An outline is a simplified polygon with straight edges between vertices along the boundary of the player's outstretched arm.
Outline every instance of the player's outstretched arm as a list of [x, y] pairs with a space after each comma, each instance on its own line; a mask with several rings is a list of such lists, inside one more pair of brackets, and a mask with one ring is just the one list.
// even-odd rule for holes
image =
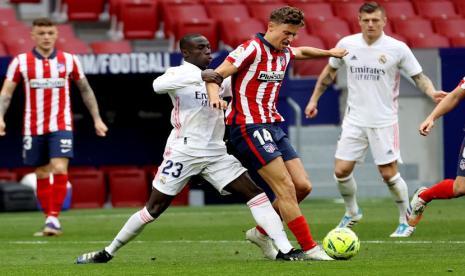
[[438, 103], [445, 97], [446, 97], [447, 93], [443, 91], [436, 91], [436, 90], [432, 82], [425, 74], [421, 73], [412, 77], [417, 87], [428, 96], [436, 103]]
[[434, 121], [436, 120], [445, 114], [449, 112], [457, 106], [459, 102], [465, 98], [465, 90], [459, 86], [455, 89], [445, 97], [441, 101], [434, 109], [421, 125], [420, 124], [419, 131], [422, 136], [427, 136], [431, 130], [434, 126]]
[[14, 82], [7, 79], [5, 79], [3, 86], [0, 92], [0, 136], [2, 136], [6, 135], [5, 129], [6, 125], [4, 120], [4, 116], [10, 104], [13, 93], [17, 85], [18, 84]]
[[[220, 87], [217, 82], [213, 81], [207, 81], [206, 86], [209, 103], [211, 107], [220, 109], [224, 110], [227, 106], [226, 102], [220, 99], [219, 94]], [[238, 69], [231, 63], [229, 61], [225, 60], [219, 67], [215, 69], [215, 72], [221, 76], [224, 79], [228, 77], [237, 72]]]
[[102, 137], [106, 136], [108, 129], [104, 122], [102, 120], [100, 115], [98, 106], [96, 98], [94, 93], [88, 82], [87, 78], [84, 77], [77, 81], [76, 82], [81, 94], [83, 101], [90, 113], [93, 119], [96, 132], [97, 135]]
[[320, 74], [319, 76], [311, 97], [305, 109], [305, 114], [307, 118], [313, 118], [317, 116], [318, 112], [317, 106], [319, 99], [325, 91], [329, 85], [333, 82], [336, 76], [337, 69], [333, 68], [328, 64], [327, 64]]
[[292, 48], [295, 55], [295, 59], [299, 60], [315, 58], [333, 57], [337, 58], [341, 58], [348, 54], [348, 50], [341, 48], [333, 48], [329, 50], [325, 50], [317, 48], [311, 47], [304, 46], [300, 47]]

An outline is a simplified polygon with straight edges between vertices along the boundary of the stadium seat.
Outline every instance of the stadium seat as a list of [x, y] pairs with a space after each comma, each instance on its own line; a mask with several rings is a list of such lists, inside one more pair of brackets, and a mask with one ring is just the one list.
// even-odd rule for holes
[[63, 0], [66, 7], [67, 14], [68, 20], [73, 21], [98, 21], [100, 15], [104, 10], [105, 0]]
[[14, 25], [18, 24], [18, 21], [16, 17], [16, 13], [14, 9], [10, 8], [0, 8], [0, 26], [7, 26]]
[[31, 28], [22, 23], [12, 26], [6, 26], [0, 27], [0, 41], [4, 42], [8, 40], [16, 40], [20, 38], [27, 40], [32, 42], [30, 36]]
[[247, 40], [254, 38], [256, 33], [266, 31], [265, 26], [260, 20], [253, 18], [248, 19], [237, 19], [225, 20], [220, 23], [220, 27], [221, 39], [223, 43], [233, 48], [235, 48]]
[[417, 9], [420, 16], [430, 19], [443, 18], [443, 19], [458, 18], [459, 16], [455, 11], [453, 3], [448, 1], [436, 1], [416, 1]]
[[296, 6], [296, 7], [301, 4], [314, 3], [322, 3], [326, 1], [324, 0], [286, 0], [285, 2], [291, 6]]
[[351, 1], [349, 2], [336, 2], [332, 3], [332, 5], [335, 15], [340, 18], [346, 20], [351, 20], [354, 18], [358, 18], [358, 12], [361, 5], [361, 3]]
[[59, 37], [63, 37], [68, 39], [71, 38], [77, 38], [74, 32], [74, 30], [71, 24], [59, 24], [57, 26]]
[[310, 20], [309, 25], [308, 23], [307, 29], [310, 34], [316, 35], [323, 39], [326, 45], [330, 48], [334, 47], [339, 40], [343, 37], [351, 34], [350, 28], [347, 22], [341, 19], [337, 18], [332, 19], [323, 21], [319, 20]]
[[176, 29], [178, 22], [183, 21], [191, 21], [189, 22], [198, 21], [209, 20], [206, 9], [203, 5], [197, 4], [188, 4], [184, 5], [173, 5], [167, 6], [164, 12], [164, 31], [165, 37], [169, 37], [176, 34]]
[[465, 17], [465, 1], [461, 0], [453, 0], [454, 4], [459, 15], [462, 15], [460, 16]]
[[90, 47], [92, 48], [93, 53], [98, 54], [102, 54], [104, 53], [108, 54], [125, 53], [131, 53], [132, 51], [132, 47], [130, 42], [126, 40], [121, 40], [123, 41], [98, 41], [90, 43]]
[[414, 37], [418, 35], [422, 35], [426, 36], [434, 33], [431, 22], [429, 20], [420, 18], [414, 18], [407, 20], [402, 20], [398, 19], [393, 21], [393, 26], [396, 33], [401, 35], [407, 38]]
[[418, 16], [415, 11], [414, 7], [412, 3], [407, 1], [403, 1], [399, 2], [387, 2], [382, 4], [385, 9], [388, 19], [400, 19], [405, 20], [411, 18], [418, 17]]
[[274, 3], [283, 4], [280, 6], [285, 6], [285, 3], [284, 5], [283, 0], [243, 0], [243, 1], [246, 5], [253, 4], [276, 4]]
[[83, 41], [77, 38], [71, 38], [59, 37], [56, 42], [56, 48], [59, 50], [67, 52], [73, 54], [86, 54], [91, 53], [91, 51], [88, 45]]
[[449, 40], [444, 36], [443, 36], [436, 34], [430, 34], [426, 36], [420, 35], [408, 38], [410, 48], [446, 48], [450, 46]]
[[4, 43], [0, 43], [0, 57], [8, 56], [8, 54], [7, 50], [3, 44]]
[[246, 4], [252, 17], [257, 19], [264, 23], [264, 24], [268, 24], [270, 15], [272, 11], [283, 6], [285, 6], [285, 4], [281, 2], [269, 3], [261, 3], [251, 2]]
[[98, 169], [104, 172], [104, 174], [108, 174], [107, 175], [111, 172], [118, 171], [127, 171], [138, 170], [139, 168], [138, 166], [132, 165], [103, 165], [98, 168]]
[[[322, 59], [317, 59], [305, 60], [293, 61], [292, 70], [293, 74], [298, 77], [307, 76], [315, 76], [319, 75], [328, 62], [327, 57]], [[297, 38], [292, 42], [292, 46], [298, 47], [301, 46], [309, 46], [318, 48], [323, 49], [327, 48], [323, 41], [319, 37], [310, 35], [303, 30], [299, 34]]]
[[464, 47], [465, 49], [465, 37], [452, 37], [454, 38], [450, 38], [451, 47]]
[[326, 20], [326, 19], [335, 17], [334, 13], [333, 13], [331, 5], [328, 3], [319, 2], [311, 3], [305, 3], [301, 2], [299, 3], [295, 3], [294, 6], [300, 9], [304, 12], [305, 16], [305, 19], [312, 19], [314, 18], [322, 20]]
[[121, 20], [123, 27], [123, 34], [124, 38], [129, 39], [152, 39], [155, 37], [155, 33], [158, 28], [159, 22], [157, 12], [157, 3], [151, 0], [124, 0], [120, 5]]
[[175, 34], [175, 45], [174, 49], [178, 47], [178, 42], [184, 35], [194, 33], [199, 33], [206, 37], [209, 41], [211, 46], [212, 51], [216, 51], [218, 48], [218, 38], [217, 25], [215, 21], [210, 19], [206, 19], [202, 20], [190, 20], [178, 21]]
[[82, 172], [97, 171], [98, 169], [96, 167], [92, 166], [71, 166], [68, 168], [68, 172], [75, 172], [79, 173]]
[[16, 182], [18, 181], [16, 173], [11, 171], [7, 169], [0, 169], [0, 184], [3, 182]]
[[211, 18], [218, 21], [234, 19], [235, 18], [240, 19], [244, 19], [249, 18], [251, 17], [246, 6], [242, 4], [225, 4], [223, 5], [207, 5], [205, 6], [208, 14], [210, 18]]
[[433, 21], [434, 28], [438, 34], [440, 34], [450, 38], [454, 37], [458, 37], [465, 36], [465, 19], [438, 19]]
[[104, 205], [106, 198], [106, 194], [105, 181], [103, 172], [95, 169], [96, 170], [70, 170], [68, 174], [70, 183], [72, 183], [72, 197], [71, 208], [100, 208]]
[[2, 41], [9, 55], [14, 56], [15, 56], [22, 53], [29, 52], [32, 50], [35, 45], [33, 41], [29, 38], [23, 39], [25, 38], [13, 38], [6, 40]]
[[242, 4], [242, 1], [240, 0], [201, 0], [200, 2], [204, 4], [207, 8], [210, 6], [224, 5], [228, 6], [226, 5], [238, 4]]
[[109, 185], [110, 189], [112, 206], [115, 207], [143, 207], [148, 199], [147, 181], [146, 179], [145, 172], [141, 169], [136, 170], [126, 171], [114, 171], [109, 173]]

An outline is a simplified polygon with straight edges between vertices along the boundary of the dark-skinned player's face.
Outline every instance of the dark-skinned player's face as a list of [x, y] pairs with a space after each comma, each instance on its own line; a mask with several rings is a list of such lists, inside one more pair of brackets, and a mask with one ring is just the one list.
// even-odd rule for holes
[[212, 60], [211, 51], [211, 47], [209, 42], [204, 36], [200, 36], [192, 39], [188, 44], [185, 50], [183, 51], [184, 55], [184, 59], [188, 62], [193, 64], [197, 66], [202, 70], [207, 69]]

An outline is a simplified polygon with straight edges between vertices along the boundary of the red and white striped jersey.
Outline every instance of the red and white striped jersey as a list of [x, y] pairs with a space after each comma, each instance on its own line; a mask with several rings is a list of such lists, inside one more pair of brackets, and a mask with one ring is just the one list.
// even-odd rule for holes
[[226, 59], [228, 61], [238, 68], [238, 72], [233, 75], [231, 82], [233, 97], [232, 101], [228, 108], [226, 115], [226, 122], [228, 125], [235, 124], [254, 124], [280, 122], [285, 121], [276, 109], [276, 105], [281, 85], [285, 75], [286, 69], [290, 61], [295, 55], [289, 46], [282, 51], [278, 51], [268, 42], [264, 39], [262, 34], [258, 34], [255, 38], [242, 44], [228, 55]]
[[78, 80], [84, 77], [82, 67], [76, 56], [65, 52], [55, 50], [48, 58], [43, 57], [34, 49], [30, 52], [20, 54], [13, 59], [10, 64], [7, 71], [6, 79], [18, 83], [23, 79], [25, 95], [25, 105], [23, 123], [23, 135], [40, 135], [63, 130], [72, 131], [72, 115], [70, 99], [70, 79]]

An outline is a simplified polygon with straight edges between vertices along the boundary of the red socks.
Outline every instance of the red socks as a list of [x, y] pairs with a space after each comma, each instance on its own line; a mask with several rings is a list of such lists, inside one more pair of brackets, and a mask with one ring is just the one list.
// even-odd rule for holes
[[37, 179], [37, 198], [43, 210], [43, 212], [47, 217], [50, 211], [51, 187], [49, 177], [41, 179]]
[[302, 249], [302, 250], [306, 251], [311, 249], [317, 245], [315, 241], [313, 239], [308, 225], [304, 216], [300, 216], [295, 219], [287, 224], [289, 229], [292, 231]]
[[67, 187], [68, 178], [67, 174], [54, 174], [53, 177], [54, 181], [52, 186], [51, 184], [51, 194], [50, 207], [49, 216], [53, 216], [58, 217], [59, 214], [62, 208], [64, 200], [66, 196], [67, 191]]
[[422, 199], [427, 203], [435, 199], [449, 199], [455, 197], [454, 194], [453, 189], [454, 179], [445, 179], [422, 192], [419, 196]]

